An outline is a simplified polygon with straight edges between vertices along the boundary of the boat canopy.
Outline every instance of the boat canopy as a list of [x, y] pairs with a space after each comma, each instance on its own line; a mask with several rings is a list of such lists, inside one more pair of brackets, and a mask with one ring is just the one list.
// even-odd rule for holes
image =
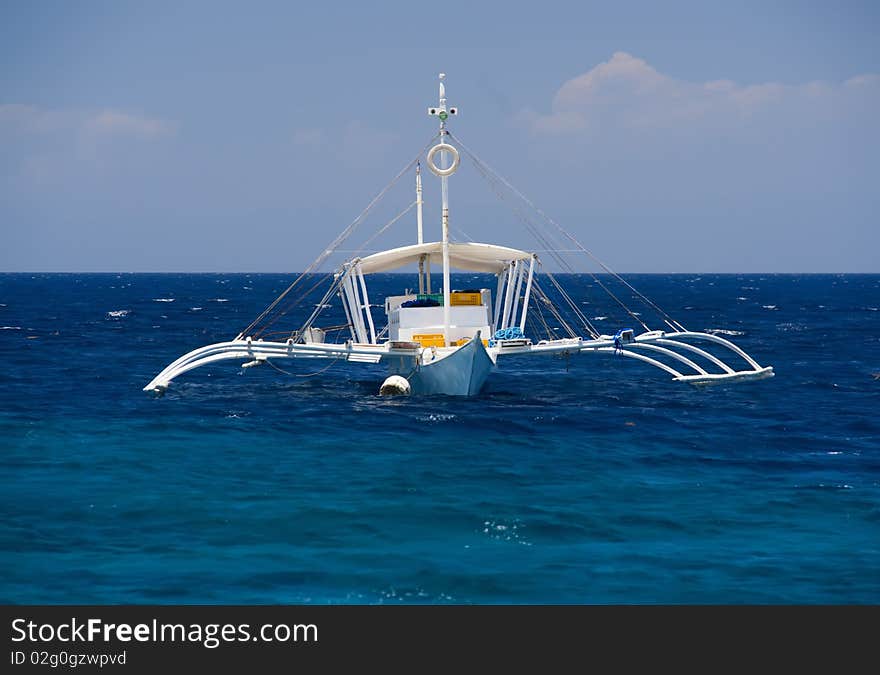
[[[451, 267], [474, 272], [499, 273], [514, 260], [527, 260], [532, 257], [532, 253], [506, 247], [482, 243], [455, 243], [449, 242], [449, 258]], [[409, 264], [417, 263], [424, 256], [434, 265], [442, 266], [442, 242], [429, 242], [382, 251], [360, 259], [362, 273], [367, 274], [391, 271]]]

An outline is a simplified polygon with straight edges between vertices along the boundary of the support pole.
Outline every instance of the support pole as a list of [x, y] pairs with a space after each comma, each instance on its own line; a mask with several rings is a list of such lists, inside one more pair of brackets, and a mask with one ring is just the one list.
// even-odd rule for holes
[[519, 305], [520, 292], [522, 289], [522, 284], [525, 273], [525, 261], [518, 261], [518, 270], [517, 281], [514, 293], [512, 310], [510, 316], [509, 325], [513, 325], [516, 321], [516, 317]]
[[508, 267], [507, 282], [504, 305], [502, 312], [501, 328], [505, 330], [509, 325], [510, 312], [512, 304], [512, 297], [516, 279], [518, 261], [512, 261]]
[[520, 325], [520, 330], [525, 334], [525, 327], [530, 298], [530, 294], [532, 285], [535, 262], [535, 258], [534, 254], [531, 258], [523, 303]]
[[363, 314], [359, 297], [357, 286], [352, 277], [352, 269], [347, 265], [346, 273], [346, 277], [343, 285], [345, 289], [348, 300], [358, 342], [367, 342], [368, 338], [363, 318]]
[[426, 273], [425, 277], [426, 287], [426, 294], [432, 294], [431, 281], [431, 264], [430, 255], [427, 255], [425, 263], [426, 267]]
[[363, 303], [363, 309], [366, 313], [370, 334], [370, 343], [375, 344], [376, 340], [375, 329], [370, 306], [369, 301], [366, 284], [360, 262], [358, 262], [356, 271], [358, 276], [362, 293]]
[[507, 267], [498, 273], [498, 282], [495, 300], [493, 328], [493, 333], [501, 328], [500, 321], [501, 316], [500, 316], [503, 305], [504, 304], [502, 296], [505, 281], [508, 272]]

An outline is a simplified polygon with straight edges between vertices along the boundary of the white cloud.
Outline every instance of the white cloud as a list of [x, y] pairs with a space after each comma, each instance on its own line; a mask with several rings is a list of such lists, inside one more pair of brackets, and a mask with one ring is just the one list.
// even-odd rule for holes
[[672, 79], [660, 74], [647, 63], [624, 52], [616, 52], [609, 61], [600, 64], [589, 71], [565, 83], [555, 96], [554, 107], [563, 110], [577, 109], [586, 104], [621, 102], [633, 96], [647, 97], [661, 90], [672, 88], [676, 84]]
[[112, 110], [105, 110], [87, 117], [86, 125], [89, 131], [99, 134], [115, 136], [125, 136], [148, 140], [172, 134], [175, 130], [176, 125], [164, 120], [134, 115]]
[[[102, 175], [118, 171], [119, 167], [134, 162], [156, 141], [172, 135], [176, 132], [177, 126], [175, 122], [114, 110], [50, 109], [28, 104], [8, 103], [0, 105], [0, 149], [8, 158], [6, 179], [17, 181], [19, 186], [36, 186], [59, 185], [91, 176]], [[134, 145], [142, 146], [137, 152]]]
[[862, 75], [855, 76], [847, 80], [844, 84], [846, 86], [855, 88], [876, 86], [880, 85], [880, 74], [860, 74]]
[[13, 104], [0, 104], [0, 132], [10, 132], [18, 134], [40, 134], [71, 126], [70, 114], [58, 111], [47, 110], [31, 105], [11, 103]]
[[16, 136], [43, 135], [61, 131], [100, 136], [126, 137], [150, 140], [173, 134], [176, 130], [177, 125], [170, 121], [108, 109], [96, 111], [68, 110], [55, 110], [27, 104], [9, 103], [0, 105], [0, 132], [10, 133]]
[[553, 98], [549, 113], [539, 113], [532, 110], [522, 110], [516, 119], [534, 133], [568, 135], [588, 130], [619, 128], [625, 129], [667, 127], [686, 123], [711, 122], [726, 124], [745, 119], [759, 112], [792, 103], [808, 106], [826, 100], [832, 102], [854, 90], [880, 93], [880, 75], [865, 74], [854, 77], [841, 84], [814, 81], [799, 85], [789, 85], [773, 82], [745, 85], [722, 79], [703, 82], [687, 82], [661, 73], [644, 60], [623, 52], [616, 52], [609, 60], [564, 83]]
[[322, 144], [325, 139], [324, 133], [321, 129], [315, 128], [303, 128], [295, 131], [293, 135], [293, 144], [301, 146], [317, 146]]

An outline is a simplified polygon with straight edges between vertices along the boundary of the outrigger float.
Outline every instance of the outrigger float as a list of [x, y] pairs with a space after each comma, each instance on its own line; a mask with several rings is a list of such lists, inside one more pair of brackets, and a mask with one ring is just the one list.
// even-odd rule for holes
[[[298, 360], [387, 365], [389, 375], [380, 388], [381, 394], [404, 394], [472, 396], [479, 394], [492, 371], [509, 355], [530, 356], [593, 354], [617, 355], [641, 361], [668, 373], [676, 381], [697, 385], [773, 377], [773, 367], [761, 365], [733, 342], [714, 333], [689, 331], [602, 262], [463, 145], [447, 128], [447, 120], [459, 112], [448, 105], [441, 73], [439, 104], [427, 111], [439, 119], [439, 131], [424, 148], [310, 266], [247, 327], [232, 340], [200, 347], [173, 361], [143, 389], [162, 394], [176, 378], [196, 368], [226, 360], [244, 360], [244, 368], [285, 360]], [[501, 198], [511, 194], [522, 201], [514, 213], [564, 271], [577, 272], [552, 243], [559, 240], [595, 261], [604, 270], [606, 281], [593, 274], [593, 281], [643, 329], [641, 333], [628, 327], [611, 334], [601, 333], [551, 273], [543, 271], [537, 253], [494, 244], [450, 241], [448, 180], [460, 167], [463, 152]], [[351, 257], [326, 278], [329, 287], [306, 321], [294, 331], [266, 331], [299, 302], [292, 291], [306, 287], [329, 256], [339, 248], [398, 179], [415, 169], [416, 201], [381, 229], [381, 233], [415, 206], [417, 226], [417, 243], [361, 256]], [[407, 268], [418, 268], [418, 291], [384, 298], [384, 326], [374, 314], [367, 287], [368, 276]], [[420, 162], [426, 149], [425, 164], [441, 181], [441, 241], [424, 242]], [[334, 295], [341, 299], [347, 324], [334, 327], [350, 334], [343, 342], [326, 341], [330, 330], [319, 328], [316, 322]], [[451, 270], [495, 275], [495, 295], [490, 288], [452, 290], [450, 279]], [[663, 329], [653, 329], [609, 289], [609, 279], [623, 285], [629, 295], [659, 316]], [[432, 269], [442, 269], [441, 292], [432, 293]], [[545, 292], [538, 277], [547, 277], [556, 292]], [[560, 326], [555, 330], [547, 324], [547, 315]], [[547, 339], [536, 339], [541, 324]], [[313, 284], [300, 297], [316, 290]]]

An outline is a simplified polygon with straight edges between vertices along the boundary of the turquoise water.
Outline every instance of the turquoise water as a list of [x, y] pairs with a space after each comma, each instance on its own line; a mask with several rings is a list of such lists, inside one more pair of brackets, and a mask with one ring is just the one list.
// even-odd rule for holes
[[[671, 382], [667, 374], [631, 360], [602, 356], [505, 360], [480, 397], [387, 399], [376, 395], [385, 371], [376, 365], [337, 366], [309, 378], [318, 366], [283, 366], [290, 374], [223, 364], [186, 374], [160, 399], [140, 390], [168, 362], [198, 345], [234, 336], [289, 280], [282, 275], [0, 275], [0, 438], [0, 602], [16, 603], [880, 603], [880, 365], [880, 275], [689, 275], [629, 277], [692, 330], [721, 329], [777, 374], [772, 380], [699, 389]], [[384, 276], [370, 290], [373, 298], [401, 291], [402, 277]], [[609, 333], [630, 325], [610, 315], [596, 324]]]

